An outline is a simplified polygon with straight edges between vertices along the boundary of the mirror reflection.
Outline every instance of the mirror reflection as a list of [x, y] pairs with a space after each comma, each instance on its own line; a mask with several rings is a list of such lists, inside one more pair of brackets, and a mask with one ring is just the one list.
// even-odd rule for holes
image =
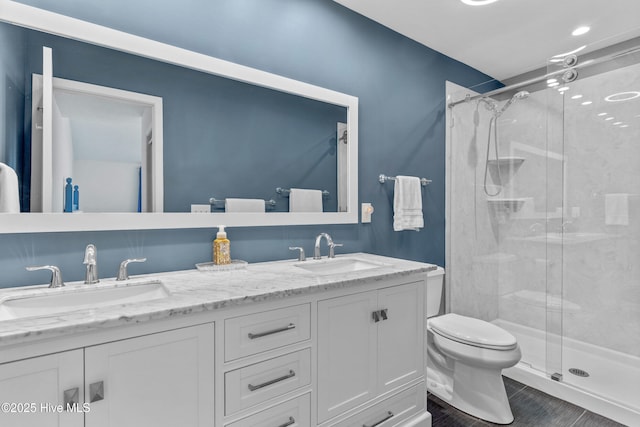
[[[4, 77], [0, 95], [0, 124], [4, 130], [0, 137], [0, 161], [17, 172], [20, 212], [47, 212], [41, 192], [51, 186], [51, 212], [64, 212], [66, 177], [79, 187], [79, 210], [87, 212], [187, 212], [207, 206], [214, 212], [225, 212], [225, 199], [264, 199], [266, 212], [289, 212], [291, 189], [311, 189], [310, 194], [294, 192], [297, 202], [310, 195], [312, 208], [317, 210], [317, 193], [321, 191], [320, 212], [344, 212], [348, 207], [339, 205], [338, 180], [341, 148], [338, 127], [347, 121], [346, 108], [60, 37], [0, 22], [0, 72]], [[70, 143], [78, 161], [70, 170], [55, 173], [37, 161], [42, 148], [36, 141], [44, 123], [38, 109], [40, 98], [35, 75], [43, 75], [43, 47], [51, 48], [54, 84], [56, 108], [68, 124], [53, 123], [53, 158], [62, 156], [60, 147]], [[161, 99], [160, 130], [156, 133], [150, 131], [149, 108], [102, 94], [90, 99], [69, 88], [59, 89], [65, 83]], [[155, 164], [150, 149], [157, 137], [161, 151]], [[67, 133], [66, 143], [60, 140], [60, 133]]]

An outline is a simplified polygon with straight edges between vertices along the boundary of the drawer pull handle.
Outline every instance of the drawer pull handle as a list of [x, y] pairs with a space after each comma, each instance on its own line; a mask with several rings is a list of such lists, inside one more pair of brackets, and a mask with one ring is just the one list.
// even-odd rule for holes
[[294, 371], [290, 370], [288, 374], [281, 377], [276, 378], [257, 385], [248, 384], [248, 387], [250, 391], [254, 391], [259, 389], [285, 380], [293, 377], [296, 375]]
[[258, 333], [248, 333], [248, 337], [251, 339], [254, 339], [262, 337], [273, 334], [287, 331], [296, 328], [295, 324], [291, 323], [290, 324], [284, 327], [264, 332]]
[[76, 387], [71, 389], [63, 391], [63, 396], [64, 410], [73, 409], [73, 407], [79, 403], [79, 389], [80, 388]]
[[104, 398], [104, 385], [103, 381], [101, 381], [94, 383], [90, 384], [89, 389], [90, 387], [90, 403], [92, 403], [103, 400]]
[[383, 321], [388, 319], [388, 313], [387, 315], [388, 309], [383, 309], [381, 310], [380, 311], [380, 315]]
[[379, 425], [383, 423], [393, 417], [395, 415], [390, 411], [388, 411], [386, 416], [382, 419], [378, 421], [373, 424], [363, 424], [363, 426], [361, 427], [374, 427]]
[[293, 417], [289, 417], [289, 420], [286, 422], [280, 425], [279, 427], [287, 427], [292, 425], [295, 424], [296, 421], [295, 420]]
[[380, 321], [380, 315], [379, 311], [376, 311], [372, 312], [372, 317], [374, 321], [376, 323]]

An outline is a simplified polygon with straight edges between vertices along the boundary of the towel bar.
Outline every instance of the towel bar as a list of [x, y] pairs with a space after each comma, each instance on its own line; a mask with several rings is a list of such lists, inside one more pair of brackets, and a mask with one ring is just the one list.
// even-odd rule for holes
[[[397, 177], [393, 176], [388, 176], [383, 174], [379, 174], [378, 181], [382, 184], [386, 182], [388, 180], [395, 181]], [[420, 178], [421, 186], [425, 186], [431, 183], [433, 181], [425, 178]]]
[[[277, 187], [275, 192], [285, 197], [289, 197], [288, 196], [291, 191], [290, 189], [286, 189], [281, 187]], [[329, 197], [330, 193], [329, 191], [325, 190], [323, 190], [322, 193], [323, 198], [325, 198]]]
[[[213, 205], [216, 204], [225, 203], [225, 199], [217, 199], [212, 197], [212, 198], [209, 199], [209, 204]], [[276, 201], [272, 199], [268, 200], [265, 200], [265, 206], [268, 207], [275, 207], [276, 205]]]

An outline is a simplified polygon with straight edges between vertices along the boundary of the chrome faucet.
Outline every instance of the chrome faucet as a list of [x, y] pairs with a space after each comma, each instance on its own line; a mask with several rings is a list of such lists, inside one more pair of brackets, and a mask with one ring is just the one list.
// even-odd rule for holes
[[323, 237], [326, 239], [329, 249], [329, 253], [328, 258], [335, 258], [335, 250], [334, 252], [335, 247], [339, 247], [343, 245], [334, 243], [330, 235], [326, 233], [320, 233], [316, 238], [315, 242], [314, 251], [314, 255], [313, 259], [317, 260], [321, 259], [320, 244]]
[[86, 284], [94, 284], [99, 282], [97, 264], [97, 250], [94, 244], [90, 244], [86, 247], [84, 260], [83, 264], [86, 265], [85, 281], [83, 282]]
[[49, 265], [43, 266], [30, 266], [25, 269], [29, 271], [46, 270], [50, 270], [52, 274], [50, 283], [48, 288], [53, 288], [64, 287], [65, 285], [62, 279], [62, 275], [60, 270], [57, 266]]
[[304, 248], [300, 247], [289, 247], [289, 250], [297, 250], [298, 252], [298, 261], [305, 261], [306, 259]]
[[139, 258], [137, 259], [127, 259], [121, 262], [119, 269], [118, 275], [116, 280], [121, 281], [129, 279], [129, 277], [127, 271], [127, 267], [129, 263], [138, 263], [145, 262], [147, 258]]

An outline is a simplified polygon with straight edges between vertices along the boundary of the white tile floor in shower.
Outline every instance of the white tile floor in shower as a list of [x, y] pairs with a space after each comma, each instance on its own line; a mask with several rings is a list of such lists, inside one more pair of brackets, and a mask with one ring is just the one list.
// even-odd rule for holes
[[[640, 423], [640, 358], [570, 339], [564, 337], [562, 347], [562, 368], [563, 382], [587, 393], [604, 399], [615, 405], [621, 406], [620, 410], [627, 409], [633, 418], [636, 413]], [[546, 336], [542, 331], [498, 319], [493, 322], [506, 329], [515, 335], [521, 347], [523, 355], [522, 364], [526, 365], [541, 372], [545, 372]], [[589, 377], [580, 377], [569, 372], [569, 368], [577, 368], [587, 372]], [[550, 352], [556, 357], [560, 355], [559, 351]], [[555, 336], [551, 341], [556, 342]]]

